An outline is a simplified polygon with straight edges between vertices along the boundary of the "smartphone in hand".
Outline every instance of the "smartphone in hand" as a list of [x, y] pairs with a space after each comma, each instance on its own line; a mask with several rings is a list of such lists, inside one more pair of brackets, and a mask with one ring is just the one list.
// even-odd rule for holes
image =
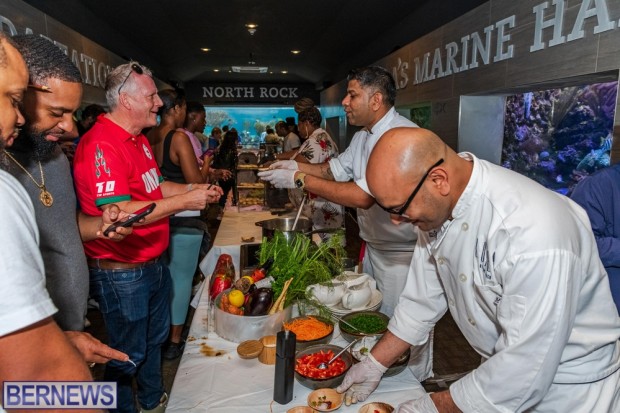
[[132, 214], [125, 220], [121, 222], [117, 222], [109, 226], [104, 232], [104, 236], [108, 236], [111, 231], [115, 231], [119, 227], [130, 227], [135, 223], [139, 221], [154, 211], [156, 204], [152, 203], [136, 211]]

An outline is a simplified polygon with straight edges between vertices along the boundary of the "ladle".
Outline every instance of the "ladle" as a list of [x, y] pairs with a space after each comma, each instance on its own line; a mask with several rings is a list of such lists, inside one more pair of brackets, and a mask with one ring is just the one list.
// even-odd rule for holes
[[330, 364], [334, 361], [341, 355], [349, 348], [358, 341], [361, 339], [359, 338], [352, 341], [348, 344], [339, 352], [326, 363], [325, 362], [321, 362], [317, 367], [319, 369], [327, 369], [329, 364]]
[[296, 227], [302, 211], [307, 195], [305, 192], [304, 192], [297, 214], [293, 224], [292, 229], [291, 231], [295, 231]]

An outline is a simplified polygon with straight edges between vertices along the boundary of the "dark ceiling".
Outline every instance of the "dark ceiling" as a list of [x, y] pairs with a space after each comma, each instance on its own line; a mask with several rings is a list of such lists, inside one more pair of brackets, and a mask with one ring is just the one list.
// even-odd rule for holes
[[[53, 0], [24, 0], [33, 6], [122, 57], [135, 59], [153, 68], [159, 78], [174, 84], [197, 81], [212, 82], [309, 83], [319, 90], [344, 78], [351, 68], [367, 65], [443, 25], [488, 0], [260, 0]], [[267, 74], [238, 74], [229, 72], [232, 65], [248, 66], [251, 60], [258, 66], [269, 66]], [[250, 36], [245, 23], [259, 24], [255, 34]], [[302, 51], [297, 56], [290, 52], [296, 49]], [[206, 53], [199, 50], [205, 47], [212, 49]]]

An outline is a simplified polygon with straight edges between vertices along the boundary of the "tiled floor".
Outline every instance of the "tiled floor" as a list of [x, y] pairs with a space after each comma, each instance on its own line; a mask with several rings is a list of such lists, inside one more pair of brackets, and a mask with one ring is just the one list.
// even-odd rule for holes
[[[448, 312], [440, 321], [435, 328], [434, 350], [434, 366], [435, 378], [428, 380], [425, 384], [426, 389], [430, 391], [436, 391], [444, 388], [463, 374], [475, 368], [480, 362], [480, 357], [469, 345], [458, 329]], [[346, 223], [347, 229], [347, 251], [350, 257], [358, 257], [359, 251], [359, 239], [357, 235], [357, 227], [352, 216], [348, 215]], [[96, 337], [105, 342], [106, 338], [105, 329], [100, 313], [95, 309], [90, 309], [88, 315], [91, 325], [87, 330]], [[163, 362], [163, 375], [165, 388], [170, 392], [180, 359]], [[219, 222], [216, 218], [217, 214], [214, 208], [208, 215], [208, 222], [211, 234], [211, 239], [215, 238]], [[96, 365], [93, 369], [94, 377], [100, 380], [103, 376], [103, 365]], [[191, 322], [192, 311], [189, 312], [187, 324]]]

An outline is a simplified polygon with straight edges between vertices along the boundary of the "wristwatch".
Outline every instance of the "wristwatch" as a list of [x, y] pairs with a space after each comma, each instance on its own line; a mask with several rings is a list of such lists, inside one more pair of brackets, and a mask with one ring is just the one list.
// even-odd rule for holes
[[294, 182], [297, 189], [304, 189], [305, 185], [305, 178], [306, 174], [302, 172], [299, 172], [296, 177]]

